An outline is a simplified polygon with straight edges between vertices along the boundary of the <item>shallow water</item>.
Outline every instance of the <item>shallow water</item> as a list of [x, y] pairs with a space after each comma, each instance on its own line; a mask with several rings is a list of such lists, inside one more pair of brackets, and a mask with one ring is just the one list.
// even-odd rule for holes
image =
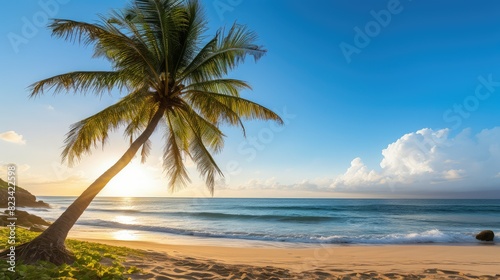
[[[300, 244], [305, 245], [326, 244], [477, 244], [474, 235], [485, 228], [500, 233], [500, 200], [396, 200], [374, 199], [281, 199], [177, 198], [119, 198], [97, 197], [79, 220], [71, 234], [83, 237], [101, 237], [125, 240], [141, 240], [156, 241], [193, 239], [217, 242], [258, 242], [274, 243], [277, 247], [281, 244]], [[51, 221], [55, 220], [74, 199], [74, 197], [39, 197], [51, 205], [52, 209], [28, 209], [31, 213], [39, 215]]]

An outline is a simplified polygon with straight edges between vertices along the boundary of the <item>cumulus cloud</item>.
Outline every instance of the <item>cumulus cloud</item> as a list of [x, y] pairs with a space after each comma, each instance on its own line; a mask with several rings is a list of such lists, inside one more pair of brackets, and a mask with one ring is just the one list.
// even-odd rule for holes
[[450, 129], [435, 130], [427, 128], [406, 134], [387, 146], [382, 152], [383, 157], [378, 168], [370, 168], [364, 164], [361, 158], [356, 158], [351, 161], [350, 165], [344, 173], [327, 180], [309, 180], [286, 186], [279, 184], [275, 179], [262, 181], [254, 180], [247, 183], [241, 188], [256, 188], [291, 189], [344, 192], [361, 192], [365, 193], [387, 191], [467, 191], [496, 188], [500, 188], [500, 126], [492, 129], [486, 129], [476, 134], [472, 134], [470, 129], [466, 129], [454, 136], [450, 136]]
[[383, 177], [374, 170], [369, 170], [365, 165], [362, 160], [358, 157], [351, 161], [350, 166], [345, 173], [341, 175], [334, 179], [333, 183], [331, 184], [334, 188], [338, 186], [350, 186], [354, 188], [361, 186], [368, 186], [376, 184], [383, 182]]
[[473, 136], [469, 128], [464, 130], [454, 137], [450, 137], [450, 129], [434, 130], [426, 128], [412, 133], [408, 133], [389, 145], [382, 152], [383, 157], [379, 170], [370, 170], [362, 163], [361, 159], [357, 158], [351, 162], [351, 166], [344, 174], [339, 176], [330, 186], [334, 189], [347, 190], [353, 188], [368, 189], [373, 186], [379, 187], [384, 186], [393, 187], [409, 185], [416, 186], [443, 185], [444, 188], [456, 189], [490, 187], [499, 183], [497, 175], [500, 167], [500, 126], [492, 129], [486, 129]]
[[1, 133], [0, 134], [0, 139], [5, 141], [17, 144], [26, 144], [26, 142], [22, 135], [19, 134], [14, 131], [9, 131]]
[[[252, 179], [238, 187], [239, 190], [252, 189], [267, 189], [289, 191], [329, 191], [330, 189], [327, 184], [331, 183], [331, 180], [324, 181], [320, 180], [304, 180], [300, 182], [290, 185], [283, 184], [278, 181], [275, 177], [272, 177], [264, 180], [258, 179]], [[226, 189], [228, 189], [226, 185]]]

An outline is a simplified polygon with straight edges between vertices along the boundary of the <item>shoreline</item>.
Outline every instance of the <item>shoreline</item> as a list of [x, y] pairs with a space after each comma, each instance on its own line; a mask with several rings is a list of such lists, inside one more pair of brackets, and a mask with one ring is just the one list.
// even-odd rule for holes
[[155, 240], [154, 243], [166, 245], [191, 245], [223, 247], [252, 248], [283, 248], [287, 249], [304, 248], [313, 248], [328, 246], [334, 247], [351, 246], [364, 246], [368, 247], [391, 246], [500, 246], [500, 242], [487, 242], [476, 240], [472, 235], [469, 242], [431, 242], [409, 243], [345, 243], [311, 242], [307, 243], [303, 242], [277, 241], [252, 239], [221, 237], [213, 237], [190, 235], [182, 235], [170, 233], [162, 233], [137, 230], [117, 229], [118, 228], [103, 230], [103, 228], [98, 229], [88, 226], [76, 225], [74, 229], [69, 234], [69, 238], [76, 239], [111, 240], [137, 242]]
[[391, 278], [391, 275], [426, 275], [427, 279], [446, 278], [463, 279], [472, 279], [479, 276], [484, 276], [488, 279], [494, 279], [500, 276], [498, 269], [500, 265], [500, 246], [493, 244], [489, 246], [485, 244], [473, 245], [373, 245], [336, 245], [322, 246], [317, 248], [233, 247], [206, 245], [177, 245], [151, 242], [147, 241], [126, 241], [92, 238], [77, 238], [78, 240], [132, 248], [146, 251], [145, 261], [139, 262], [146, 273], [161, 276], [161, 271], [170, 269], [166, 262], [173, 258], [177, 260], [192, 261], [198, 263], [213, 263], [232, 266], [241, 266], [257, 268], [279, 269], [295, 273], [323, 273], [325, 277], [316, 279], [329, 279], [328, 277], [349, 275], [359, 277], [366, 277], [382, 279], [404, 279], [402, 278]]

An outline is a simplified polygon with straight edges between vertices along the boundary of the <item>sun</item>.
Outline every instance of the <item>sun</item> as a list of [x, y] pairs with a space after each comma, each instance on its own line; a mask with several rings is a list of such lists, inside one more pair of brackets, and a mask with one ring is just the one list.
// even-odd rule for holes
[[[101, 195], [105, 196], [124, 197], [130, 197], [145, 196], [147, 189], [152, 187], [154, 174], [143, 164], [136, 160], [134, 160], [128, 165], [117, 175], [112, 179], [102, 191]], [[110, 163], [107, 167], [111, 166]]]

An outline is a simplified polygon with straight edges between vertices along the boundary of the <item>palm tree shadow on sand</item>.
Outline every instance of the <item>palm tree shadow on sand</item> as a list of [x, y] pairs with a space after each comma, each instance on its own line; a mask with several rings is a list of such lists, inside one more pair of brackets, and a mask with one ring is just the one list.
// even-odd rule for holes
[[[203, 41], [207, 23], [198, 0], [133, 0], [125, 9], [114, 11], [95, 24], [55, 18], [49, 26], [54, 36], [93, 46], [95, 57], [108, 59], [112, 65], [112, 71], [77, 71], [59, 75], [36, 82], [31, 87], [30, 97], [36, 97], [52, 89], [54, 93], [71, 92], [86, 94], [90, 92], [99, 96], [115, 88], [128, 93], [115, 104], [87, 118], [72, 125], [66, 139], [62, 157], [69, 165], [73, 165], [99, 145], [104, 145], [108, 138], [108, 132], [125, 126], [124, 135], [132, 144], [119, 160], [98, 178], [75, 200], [60, 217], [41, 234], [30, 242], [16, 247], [16, 258], [26, 264], [34, 263], [41, 260], [57, 264], [72, 263], [75, 257], [65, 248], [65, 240], [70, 230], [95, 197], [139, 152], [144, 163], [151, 148], [150, 137], [157, 128], [162, 128], [165, 141], [163, 160], [164, 170], [169, 179], [169, 187], [171, 192], [190, 181], [183, 162], [183, 157], [189, 156], [195, 163], [209, 190], [213, 194], [216, 177], [223, 174], [211, 155], [223, 150], [224, 136], [219, 127], [224, 124], [239, 126], [244, 130], [242, 119], [272, 120], [282, 124], [281, 118], [271, 110], [241, 97], [240, 92], [251, 87], [244, 81], [226, 78], [228, 73], [251, 55], [256, 61], [267, 52], [255, 43], [258, 37], [244, 26], [234, 24], [226, 33], [222, 28], [205, 45]], [[0, 256], [6, 258], [9, 251], [3, 251]]]

